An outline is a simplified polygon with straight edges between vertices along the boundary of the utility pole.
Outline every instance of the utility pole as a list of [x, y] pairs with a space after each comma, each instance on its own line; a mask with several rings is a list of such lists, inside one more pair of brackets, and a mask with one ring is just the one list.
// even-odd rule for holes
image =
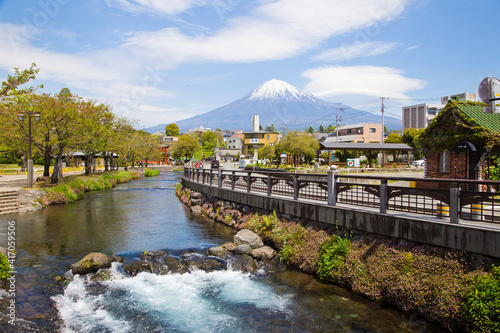
[[382, 139], [381, 143], [385, 142], [384, 141], [385, 130], [384, 117], [384, 99], [387, 97], [381, 97], [382, 104], [381, 105], [382, 121]]
[[285, 123], [280, 124], [282, 125], [282, 138], [284, 138], [287, 128]]
[[339, 118], [339, 111], [344, 111], [345, 109], [346, 108], [341, 108], [337, 107], [336, 110], [336, 141], [338, 144], [339, 140], [339, 126], [341, 118]]

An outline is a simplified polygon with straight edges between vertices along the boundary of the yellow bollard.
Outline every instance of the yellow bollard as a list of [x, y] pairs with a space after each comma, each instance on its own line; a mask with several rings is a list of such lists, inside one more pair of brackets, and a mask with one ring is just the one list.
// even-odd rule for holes
[[443, 217], [449, 217], [449, 206], [443, 203], [438, 203], [437, 206], [437, 216], [442, 218]]
[[471, 204], [471, 219], [474, 220], [481, 220], [482, 216], [482, 213], [484, 209], [484, 205], [480, 203], [475, 203], [477, 204]]

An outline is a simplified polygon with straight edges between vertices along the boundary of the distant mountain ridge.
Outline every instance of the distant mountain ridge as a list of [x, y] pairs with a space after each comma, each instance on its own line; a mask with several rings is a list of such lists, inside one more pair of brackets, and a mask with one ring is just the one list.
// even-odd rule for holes
[[[311, 125], [315, 130], [322, 124], [325, 128], [330, 124], [335, 125], [337, 108], [345, 108], [345, 111], [340, 113], [341, 119], [341, 125], [350, 125], [360, 123], [382, 123], [381, 115], [377, 115], [367, 112], [353, 109], [343, 103], [332, 103], [324, 101], [310, 93], [293, 86], [283, 81], [274, 79], [264, 83], [247, 94], [231, 103], [203, 114], [175, 122], [179, 127], [181, 133], [201, 126], [213, 129], [219, 128], [223, 130], [250, 130], [252, 126], [252, 115], [259, 115], [260, 123], [264, 128], [273, 124], [278, 130], [284, 126], [288, 129], [296, 129], [303, 130]], [[390, 129], [401, 129], [402, 123], [400, 119], [385, 116], [385, 126]], [[164, 131], [167, 123], [145, 129], [149, 132]]]

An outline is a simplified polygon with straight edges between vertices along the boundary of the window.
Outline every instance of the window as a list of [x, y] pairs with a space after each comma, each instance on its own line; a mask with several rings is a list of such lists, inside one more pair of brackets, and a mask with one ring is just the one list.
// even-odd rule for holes
[[437, 111], [436, 113], [436, 108], [429, 108], [428, 111], [428, 115], [436, 115]]
[[356, 133], [359, 134], [361, 133], [361, 129], [356, 129]]
[[270, 135], [267, 135], [267, 140], [270, 140]]
[[376, 128], [370, 128], [370, 133], [375, 133], [376, 132]]
[[347, 134], [351, 134], [351, 129], [347, 129]]
[[439, 172], [449, 172], [450, 168], [450, 152], [447, 150], [442, 151], [439, 158]]

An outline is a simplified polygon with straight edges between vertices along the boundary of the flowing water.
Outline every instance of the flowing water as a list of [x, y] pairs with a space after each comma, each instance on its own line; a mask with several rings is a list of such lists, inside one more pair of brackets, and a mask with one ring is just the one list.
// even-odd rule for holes
[[40, 327], [49, 331], [72, 332], [441, 332], [430, 323], [413, 315], [403, 314], [388, 307], [352, 294], [344, 289], [321, 283], [311, 276], [284, 268], [276, 263], [265, 265], [252, 274], [228, 270], [210, 272], [196, 271], [191, 273], [158, 275], [144, 272], [132, 277], [124, 273], [119, 263], [113, 263], [110, 279], [103, 282], [92, 281], [88, 276], [77, 276], [64, 288], [55, 278], [64, 275], [72, 264], [91, 252], [100, 252], [132, 257], [144, 251], [164, 249], [173, 254], [188, 250], [203, 253], [207, 248], [231, 241], [236, 231], [207, 219], [192, 217], [175, 195], [174, 189], [180, 175], [175, 173], [163, 173], [159, 176], [120, 185], [114, 189], [88, 193], [84, 199], [74, 204], [47, 208], [40, 212], [0, 217], [0, 246], [7, 243], [7, 222], [15, 220], [16, 234], [16, 298], [17, 316], [35, 321]]

